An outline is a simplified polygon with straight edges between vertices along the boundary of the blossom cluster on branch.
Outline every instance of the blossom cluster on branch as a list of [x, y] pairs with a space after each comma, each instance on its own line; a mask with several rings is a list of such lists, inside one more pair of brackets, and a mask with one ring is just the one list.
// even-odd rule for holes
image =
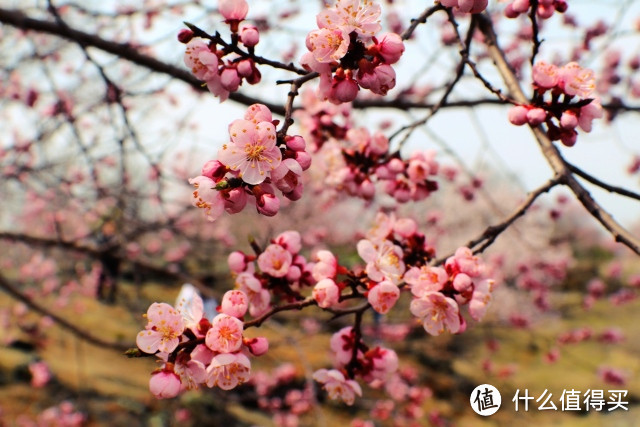
[[[604, 112], [598, 99], [591, 97], [595, 89], [595, 77], [592, 70], [583, 68], [574, 61], [561, 67], [540, 60], [534, 65], [532, 71], [535, 91], [532, 104], [515, 106], [509, 112], [509, 119], [511, 123], [520, 126], [527, 123], [532, 126], [537, 126], [543, 123], [547, 124], [550, 140], [560, 140], [565, 146], [572, 146], [576, 143], [578, 127], [587, 132], [591, 132], [593, 119], [604, 117]], [[545, 99], [547, 92], [549, 97]]]

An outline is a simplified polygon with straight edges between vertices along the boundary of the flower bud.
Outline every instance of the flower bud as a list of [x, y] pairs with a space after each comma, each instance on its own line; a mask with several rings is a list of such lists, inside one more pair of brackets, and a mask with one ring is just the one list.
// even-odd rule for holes
[[384, 59], [385, 63], [390, 64], [394, 64], [399, 60], [405, 49], [403, 42], [401, 38], [398, 34], [392, 33], [386, 33], [382, 38], [378, 46], [379, 53]]
[[241, 79], [237, 72], [236, 68], [225, 68], [220, 75], [220, 83], [223, 88], [228, 91], [233, 92], [237, 90], [241, 82]]
[[529, 110], [523, 106], [514, 106], [509, 110], [508, 115], [508, 120], [513, 124], [517, 126], [522, 126], [528, 122], [527, 118], [527, 114]]
[[248, 347], [248, 348], [251, 353], [255, 356], [259, 356], [263, 355], [268, 351], [269, 347], [268, 339], [265, 337], [258, 337], [246, 340], [244, 344]]
[[240, 21], [245, 19], [248, 12], [248, 3], [244, 0], [218, 0], [218, 7], [219, 11], [225, 19], [231, 21], [231, 20]]
[[258, 44], [259, 40], [259, 33], [257, 27], [252, 25], [243, 25], [240, 30], [240, 39], [243, 44], [248, 47], [252, 47]]
[[547, 114], [545, 110], [541, 108], [531, 108], [527, 113], [527, 120], [531, 126], [537, 126], [543, 123], [546, 119]]
[[275, 216], [280, 208], [280, 200], [273, 194], [269, 193], [265, 193], [259, 196], [256, 202], [256, 206], [258, 213], [267, 216]]
[[220, 312], [237, 318], [240, 318], [244, 316], [248, 308], [248, 297], [243, 291], [239, 290], [230, 290], [225, 293], [222, 300], [220, 308]]
[[173, 371], [173, 366], [168, 363], [162, 371], [152, 374], [149, 383], [149, 387], [152, 394], [158, 399], [173, 398], [179, 394], [181, 386], [180, 378]]
[[194, 34], [191, 30], [187, 29], [183, 29], [181, 30], [180, 30], [177, 36], [178, 41], [181, 43], [186, 44], [190, 42], [194, 35]]

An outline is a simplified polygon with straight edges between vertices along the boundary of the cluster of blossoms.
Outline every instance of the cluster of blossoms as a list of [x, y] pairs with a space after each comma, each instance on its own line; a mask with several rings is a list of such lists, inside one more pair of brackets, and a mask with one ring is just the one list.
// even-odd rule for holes
[[314, 373], [313, 378], [322, 384], [331, 399], [340, 399], [349, 405], [353, 404], [356, 396], [362, 396], [362, 390], [359, 384], [353, 378], [360, 377], [371, 386], [378, 387], [392, 377], [398, 371], [398, 356], [393, 350], [378, 346], [370, 348], [358, 337], [353, 327], [348, 326], [335, 333], [331, 338], [330, 342], [335, 368], [331, 369], [320, 369]]
[[151, 393], [158, 398], [171, 398], [177, 396], [183, 390], [196, 389], [203, 385], [229, 390], [247, 381], [250, 377], [251, 363], [248, 356], [260, 356], [268, 351], [268, 341], [264, 337], [248, 338], [243, 337], [244, 324], [242, 319], [249, 306], [249, 298], [244, 292], [237, 290], [228, 291], [224, 296], [218, 314], [210, 320], [205, 316], [202, 300], [193, 287], [185, 285], [177, 301], [177, 309], [166, 303], [152, 303], [146, 314], [148, 323], [143, 331], [139, 332], [136, 339], [137, 346], [143, 353], [154, 354], [164, 362], [161, 368], [152, 373], [149, 385]]
[[[184, 63], [198, 79], [206, 83], [207, 88], [222, 101], [226, 100], [231, 92], [236, 92], [244, 80], [253, 85], [259, 83], [261, 79], [261, 75], [251, 55], [259, 40], [259, 31], [254, 25], [238, 25], [245, 19], [248, 11], [248, 4], [243, 0], [219, 0], [219, 11], [223, 16], [230, 27], [232, 39], [231, 44], [225, 44], [219, 47], [213, 39], [208, 42], [201, 38], [195, 36], [191, 30], [182, 30], [178, 35], [179, 41], [186, 44]], [[248, 49], [249, 55], [239, 55], [235, 53], [239, 42]], [[223, 58], [233, 54], [225, 62]]]
[[487, 8], [488, 0], [440, 0], [440, 2], [443, 6], [450, 7], [454, 8], [455, 11], [465, 13], [471, 13], [475, 14], [483, 12]]
[[309, 51], [303, 55], [300, 62], [305, 68], [320, 73], [319, 97], [336, 104], [353, 101], [356, 97], [360, 87], [371, 90], [375, 94], [384, 95], [395, 86], [395, 72], [391, 66], [399, 60], [404, 50], [404, 45], [400, 36], [394, 33], [385, 34], [378, 39], [374, 36], [380, 31], [380, 6], [368, 0], [337, 0], [334, 6], [321, 11], [317, 16], [318, 30], [311, 31], [306, 38], [306, 45]]
[[[486, 273], [484, 265], [468, 248], [459, 248], [454, 255], [446, 260], [444, 268], [430, 266], [426, 264], [434, 255], [434, 251], [422, 233], [418, 232], [416, 222], [408, 218], [397, 218], [379, 213], [374, 228], [357, 245], [358, 254], [367, 263], [363, 271], [353, 273], [349, 279], [366, 287], [365, 294], [369, 303], [376, 312], [386, 315], [400, 297], [401, 289], [408, 286], [414, 297], [410, 307], [412, 314], [419, 318], [428, 334], [437, 335], [447, 329], [453, 333], [462, 332], [467, 328], [458, 306], [468, 304], [471, 317], [476, 320], [482, 319], [491, 298], [494, 281], [485, 277]], [[339, 303], [344, 289], [351, 284], [349, 280], [336, 283], [338, 272], [346, 270], [337, 264], [335, 257], [327, 251], [320, 251], [318, 255], [319, 261], [313, 266], [313, 278], [319, 281], [314, 288], [313, 295], [320, 307], [329, 308]]]
[[[568, 8], [567, 0], [538, 0], [536, 13], [539, 18], [544, 19], [550, 18], [554, 12], [564, 13]], [[505, 8], [504, 13], [507, 18], [515, 18], [522, 14], [526, 14], [532, 6], [530, 0], [514, 0]]]
[[310, 383], [299, 378], [295, 366], [290, 363], [284, 363], [269, 373], [262, 371], [255, 372], [248, 384], [254, 387], [257, 398], [257, 406], [262, 410], [271, 414], [274, 424], [280, 426], [296, 426], [300, 424], [300, 417], [312, 411], [316, 397], [313, 388]]
[[232, 252], [228, 258], [228, 265], [235, 278], [235, 287], [248, 296], [250, 316], [257, 317], [262, 315], [270, 309], [272, 294], [290, 302], [299, 301], [304, 299], [300, 291], [304, 288], [313, 285], [314, 281], [312, 274], [313, 264], [307, 262], [304, 256], [299, 253], [302, 247], [300, 234], [295, 231], [285, 231], [272, 240], [270, 244], [257, 256], [245, 254], [240, 251]]
[[435, 160], [435, 151], [414, 152], [408, 160], [401, 160], [399, 153], [389, 154], [389, 140], [380, 132], [376, 132], [372, 136], [366, 128], [356, 128], [347, 130], [346, 137], [342, 144], [334, 140], [325, 143], [321, 152], [321, 161], [326, 170], [326, 176], [323, 182], [329, 187], [345, 191], [349, 194], [369, 200], [375, 196], [375, 182], [381, 182], [386, 193], [393, 197], [400, 203], [423, 200], [438, 188], [437, 182], [430, 179], [438, 173], [438, 164]]
[[305, 140], [299, 136], [287, 136], [278, 139], [275, 126], [278, 122], [273, 120], [270, 110], [262, 104], [255, 104], [249, 107], [243, 119], [234, 120], [229, 126], [230, 143], [224, 144], [218, 153], [218, 159], [205, 163], [200, 176], [190, 179], [189, 183], [195, 186], [192, 203], [197, 207], [204, 209], [208, 220], [213, 221], [220, 217], [225, 210], [229, 213], [237, 213], [243, 210], [252, 195], [258, 212], [266, 216], [274, 216], [280, 208], [280, 200], [275, 193], [276, 188], [289, 200], [298, 200], [302, 195], [303, 185], [301, 179], [302, 172], [310, 167], [311, 157], [305, 150]]
[[[532, 103], [528, 105], [518, 105], [511, 109], [508, 116], [511, 123], [520, 126], [526, 124], [533, 126], [538, 126], [545, 122], [548, 127], [548, 134], [551, 140], [560, 140], [565, 146], [573, 146], [578, 138], [576, 128], [580, 127], [584, 132], [590, 132], [592, 128], [592, 120], [603, 117], [603, 109], [598, 99], [591, 97], [595, 88], [595, 78], [592, 70], [581, 68], [579, 64], [572, 62], [560, 67], [541, 61], [534, 65], [532, 71], [535, 93]], [[550, 92], [550, 100], [545, 100], [546, 92]]]
[[[394, 307], [402, 291], [410, 291], [414, 296], [410, 309], [430, 334], [437, 335], [447, 329], [453, 333], [464, 332], [466, 325], [458, 307], [468, 303], [471, 317], [477, 320], [481, 318], [491, 297], [493, 281], [485, 279], [485, 266], [466, 248], [461, 248], [440, 267], [431, 267], [426, 264], [435, 257], [435, 252], [413, 220], [379, 213], [373, 226], [357, 244], [357, 252], [366, 264], [351, 270], [339, 264], [335, 255], [330, 250], [317, 250], [313, 262], [308, 262], [302, 254], [301, 235], [295, 231], [285, 231], [277, 236], [263, 249], [252, 243], [256, 256], [237, 251], [229, 255], [228, 264], [234, 278], [235, 289], [225, 293], [217, 315], [204, 316], [203, 301], [192, 287], [184, 287], [175, 309], [166, 303], [153, 303], [146, 314], [148, 325], [138, 334], [137, 345], [143, 352], [157, 355], [165, 364], [151, 376], [150, 389], [157, 398], [175, 397], [181, 390], [197, 388], [202, 384], [227, 390], [248, 381], [251, 367], [249, 356], [260, 356], [268, 350], [268, 341], [264, 338], [245, 339], [243, 329], [264, 322], [271, 314], [283, 309], [282, 302], [296, 308], [316, 305], [335, 314], [341, 313], [350, 300], [366, 299], [368, 303], [362, 310], [372, 309], [379, 314], [386, 314]], [[333, 399], [339, 399], [350, 405], [363, 392], [357, 378], [375, 388], [382, 387], [395, 377], [398, 381], [398, 356], [393, 350], [379, 346], [371, 347], [364, 343], [361, 324], [343, 328], [332, 336], [330, 343], [334, 361], [333, 369], [319, 369], [313, 376]], [[263, 404], [277, 413], [279, 403], [264, 400]], [[297, 391], [304, 402], [310, 400], [309, 391]], [[299, 416], [309, 409], [303, 404], [295, 406]], [[245, 321], [246, 313], [255, 320]]]

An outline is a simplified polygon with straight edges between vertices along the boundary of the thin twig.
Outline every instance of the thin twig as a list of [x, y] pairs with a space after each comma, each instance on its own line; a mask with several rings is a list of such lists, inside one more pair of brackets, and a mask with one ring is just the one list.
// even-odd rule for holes
[[88, 332], [81, 329], [76, 326], [62, 317], [52, 312], [25, 295], [3, 275], [0, 273], [0, 287], [8, 293], [12, 297], [22, 302], [34, 311], [42, 315], [47, 316], [64, 329], [68, 330], [74, 335], [91, 344], [102, 347], [121, 351], [125, 351], [132, 347], [132, 343], [128, 345], [123, 343], [108, 341], [93, 335]]

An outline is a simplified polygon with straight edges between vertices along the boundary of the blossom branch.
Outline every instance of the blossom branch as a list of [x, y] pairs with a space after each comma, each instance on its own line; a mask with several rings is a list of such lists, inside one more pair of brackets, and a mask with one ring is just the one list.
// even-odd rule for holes
[[[24, 30], [30, 30], [49, 34], [101, 50], [153, 71], [171, 76], [188, 84], [198, 91], [207, 91], [202, 86], [202, 82], [196, 78], [187, 70], [180, 68], [144, 54], [129, 43], [119, 43], [107, 40], [96, 35], [77, 30], [70, 27], [65, 29], [58, 23], [29, 17], [20, 11], [0, 8], [0, 22]], [[267, 106], [274, 113], [284, 115], [285, 111], [282, 105], [269, 103], [257, 98], [235, 92], [228, 95], [231, 100], [248, 106], [257, 103], [261, 103]]]
[[232, 44], [225, 42], [218, 32], [213, 35], [209, 34], [195, 25], [188, 22], [183, 23], [193, 32], [195, 36], [210, 40], [217, 44], [220, 44], [226, 51], [235, 53], [246, 59], [251, 59], [258, 64], [271, 66], [273, 68], [289, 71], [301, 75], [305, 75], [309, 72], [301, 68], [296, 67], [293, 63], [285, 64], [281, 62], [272, 60], [247, 52], [246, 52], [238, 47], [237, 43], [232, 43]]
[[[623, 227], [605, 210], [600, 205], [576, 179], [568, 165], [556, 147], [542, 128], [538, 127], [531, 127], [532, 131], [545, 158], [556, 174], [562, 177], [563, 183], [568, 186], [583, 206], [603, 227], [609, 231], [616, 241], [622, 243], [640, 256], [640, 241]], [[529, 101], [522, 90], [518, 81], [497, 42], [497, 38], [490, 19], [480, 15], [478, 19], [480, 29], [485, 36], [485, 41], [487, 45], [488, 53], [501, 75], [511, 94], [517, 102], [525, 104]]]

